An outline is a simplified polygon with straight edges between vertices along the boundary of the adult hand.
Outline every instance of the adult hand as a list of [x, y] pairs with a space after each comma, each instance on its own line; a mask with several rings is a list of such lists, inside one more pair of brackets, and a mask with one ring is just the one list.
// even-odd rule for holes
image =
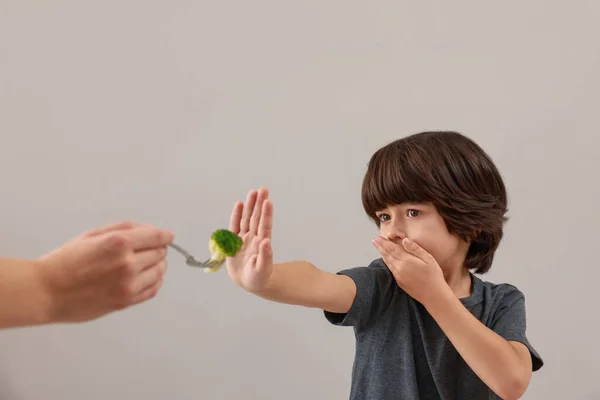
[[46, 290], [48, 302], [48, 322], [80, 322], [95, 319], [111, 312], [129, 307], [153, 298], [161, 287], [167, 266], [167, 246], [175, 239], [172, 232], [152, 226], [128, 222], [122, 222], [89, 231], [71, 240], [38, 260], [38, 271], [42, 288]]

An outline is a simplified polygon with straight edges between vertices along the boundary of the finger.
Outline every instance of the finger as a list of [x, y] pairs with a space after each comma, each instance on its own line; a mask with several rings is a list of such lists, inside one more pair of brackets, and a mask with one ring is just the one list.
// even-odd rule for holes
[[397, 245], [393, 242], [382, 237], [379, 236], [375, 238], [372, 241], [375, 246], [382, 254], [386, 254], [394, 258], [399, 258], [400, 254], [399, 250], [401, 247]]
[[241, 246], [240, 252], [246, 252], [250, 246], [253, 238], [253, 236], [251, 236], [249, 232], [246, 232], [242, 237], [242, 248]]
[[137, 276], [133, 282], [132, 287], [132, 292], [135, 297], [146, 291], [157, 284], [159, 280], [161, 280], [167, 267], [167, 263], [166, 260], [161, 260], [161, 261], [144, 270]]
[[[248, 282], [254, 280], [254, 273], [256, 265], [258, 255], [259, 241], [257, 236], [252, 236], [248, 241], [243, 264], [243, 274]], [[246, 235], [250, 236], [250, 232]]]
[[255, 235], [257, 234], [262, 215], [263, 204], [268, 197], [268, 190], [265, 188], [260, 188], [257, 194], [257, 200], [254, 207], [250, 221], [250, 232]]
[[408, 238], [404, 238], [402, 241], [403, 248], [408, 252], [418, 258], [424, 262], [428, 263], [432, 261], [433, 256], [420, 246], [416, 242], [411, 240]]
[[131, 221], [123, 221], [112, 224], [93, 229], [83, 234], [82, 237], [89, 238], [98, 236], [112, 231], [119, 230], [127, 230], [132, 229], [140, 225], [139, 224]]
[[148, 225], [140, 226], [125, 232], [124, 233], [126, 240], [130, 241], [133, 250], [153, 249], [159, 247], [164, 247], [172, 243], [174, 238], [174, 234], [168, 230], [155, 227]]
[[135, 305], [149, 300], [155, 297], [162, 287], [164, 282], [165, 281], [161, 278], [153, 285], [149, 287], [143, 291], [133, 298], [131, 305]]
[[254, 209], [257, 197], [257, 191], [253, 190], [248, 193], [243, 208], [242, 216], [240, 224], [240, 234], [244, 234], [248, 232], [250, 228], [250, 220], [253, 209]]
[[270, 238], [272, 233], [273, 211], [273, 205], [271, 200], [265, 200], [262, 210], [262, 213], [258, 230], [258, 236], [262, 239], [266, 238]]
[[249, 266], [249, 268], [245, 271], [250, 271], [251, 276], [255, 276], [256, 275], [255, 273], [258, 260], [258, 254], [251, 255], [247, 262], [247, 266]]
[[270, 239], [267, 238], [262, 240], [259, 245], [258, 256], [256, 262], [256, 266], [255, 266], [258, 271], [263, 270], [269, 266], [273, 264], [273, 253]]
[[251, 235], [251, 233], [248, 233], [249, 237], [249, 242], [250, 242], [247, 247], [246, 251], [249, 256], [258, 254], [259, 248], [260, 238], [259, 240], [258, 236]]
[[233, 232], [234, 233], [239, 234], [240, 232], [240, 224], [242, 217], [243, 208], [244, 204], [242, 202], [238, 201], [234, 205], [230, 219], [230, 223], [229, 230]]
[[139, 251], [134, 253], [135, 261], [135, 271], [138, 272], [143, 271], [151, 267], [164, 260], [165, 260], [167, 253], [167, 247], [161, 247], [161, 248], [146, 250]]

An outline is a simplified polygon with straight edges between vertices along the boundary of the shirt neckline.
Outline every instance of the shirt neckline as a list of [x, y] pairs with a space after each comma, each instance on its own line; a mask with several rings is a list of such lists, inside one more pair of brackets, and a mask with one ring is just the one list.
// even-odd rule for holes
[[483, 282], [476, 276], [470, 272], [471, 282], [471, 293], [469, 296], [459, 299], [465, 307], [471, 307], [477, 304], [482, 300]]

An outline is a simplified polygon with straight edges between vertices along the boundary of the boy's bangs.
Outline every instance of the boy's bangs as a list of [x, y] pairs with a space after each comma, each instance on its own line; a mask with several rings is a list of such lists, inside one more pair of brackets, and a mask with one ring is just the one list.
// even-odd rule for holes
[[363, 182], [362, 195], [363, 207], [369, 216], [376, 219], [375, 213], [391, 205], [407, 203], [421, 203], [431, 201], [431, 197], [423, 190], [426, 186], [423, 180], [424, 172], [417, 169], [419, 165], [423, 166], [426, 164], [414, 158], [414, 153], [410, 163], [405, 155], [401, 155], [387, 148], [375, 154], [371, 160]]

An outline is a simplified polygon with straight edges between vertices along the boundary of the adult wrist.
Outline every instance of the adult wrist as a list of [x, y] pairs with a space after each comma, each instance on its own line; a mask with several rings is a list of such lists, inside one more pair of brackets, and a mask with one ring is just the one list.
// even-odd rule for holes
[[45, 259], [38, 259], [34, 261], [32, 271], [32, 281], [36, 288], [36, 311], [34, 317], [37, 324], [50, 324], [56, 322], [56, 317], [59, 306], [60, 293], [54, 287], [52, 283], [52, 273], [53, 266]]

